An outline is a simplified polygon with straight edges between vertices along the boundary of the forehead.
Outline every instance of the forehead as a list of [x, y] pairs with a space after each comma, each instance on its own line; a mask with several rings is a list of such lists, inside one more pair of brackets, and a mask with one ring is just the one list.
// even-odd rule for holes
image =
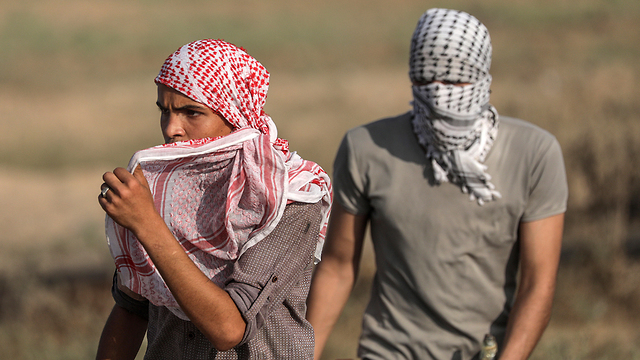
[[170, 103], [175, 106], [180, 105], [186, 105], [197, 106], [205, 108], [209, 108], [207, 106], [196, 101], [190, 98], [184, 94], [174, 89], [163, 84], [157, 84], [157, 100], [159, 104], [163, 105], [167, 105]]

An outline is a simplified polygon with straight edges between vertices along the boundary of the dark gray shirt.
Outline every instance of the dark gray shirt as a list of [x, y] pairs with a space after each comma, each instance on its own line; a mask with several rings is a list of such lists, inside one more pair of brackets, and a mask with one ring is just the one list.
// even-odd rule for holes
[[312, 327], [305, 319], [307, 298], [313, 267], [314, 255], [322, 218], [320, 203], [312, 204], [294, 203], [287, 206], [281, 220], [269, 236], [247, 250], [235, 263], [233, 272], [224, 287], [235, 303], [247, 324], [244, 337], [239, 345], [232, 349], [224, 352], [217, 351], [203, 334], [190, 321], [183, 321], [166, 308], [134, 300], [114, 286], [112, 292], [117, 304], [130, 311], [149, 318], [146, 359], [313, 359], [314, 335]]

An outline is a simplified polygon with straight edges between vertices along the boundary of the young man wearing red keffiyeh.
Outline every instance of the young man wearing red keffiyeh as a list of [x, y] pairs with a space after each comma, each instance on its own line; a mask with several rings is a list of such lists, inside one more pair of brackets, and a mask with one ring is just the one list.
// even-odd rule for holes
[[263, 66], [242, 49], [221, 40], [201, 40], [182, 46], [166, 60], [155, 80], [158, 91], [157, 105], [161, 112], [161, 129], [166, 144], [136, 152], [127, 169], [119, 168], [104, 174], [99, 203], [107, 214], [106, 231], [109, 247], [117, 268], [112, 289], [115, 304], [103, 331], [96, 359], [134, 359], [146, 332], [148, 343], [145, 359], [306, 359], [313, 357], [314, 343], [313, 329], [305, 319], [305, 303], [314, 262], [319, 258], [331, 202], [331, 187], [327, 174], [317, 165], [289, 151], [286, 140], [278, 138], [276, 125], [263, 110], [270, 76]]
[[432, 9], [424, 13], [417, 24], [411, 43], [409, 76], [413, 84], [413, 111], [351, 129], [344, 138], [334, 163], [333, 182], [336, 198], [321, 261], [314, 275], [308, 303], [308, 317], [316, 332], [316, 359], [320, 354], [356, 280], [366, 225], [370, 225], [377, 269], [370, 300], [363, 319], [358, 355], [366, 360], [411, 359], [465, 360], [478, 359], [485, 336], [491, 333], [497, 340], [500, 360], [526, 359], [538, 341], [549, 320], [560, 253], [564, 215], [567, 199], [567, 184], [560, 146], [552, 134], [521, 120], [500, 116], [489, 102], [490, 84], [491, 42], [487, 28], [470, 14], [454, 10]]

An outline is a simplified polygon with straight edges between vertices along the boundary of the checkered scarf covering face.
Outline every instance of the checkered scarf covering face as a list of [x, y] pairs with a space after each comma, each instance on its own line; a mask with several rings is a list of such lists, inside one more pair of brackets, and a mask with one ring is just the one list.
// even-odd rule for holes
[[[189, 257], [211, 281], [222, 287], [233, 268], [233, 263], [249, 248], [263, 239], [278, 225], [287, 203], [295, 202], [314, 203], [321, 201], [323, 205], [323, 221], [316, 251], [316, 259], [320, 257], [331, 201], [331, 184], [328, 176], [320, 166], [289, 151], [286, 140], [277, 138], [277, 128], [269, 116], [263, 111], [269, 82], [269, 74], [261, 64], [240, 48], [220, 40], [201, 40], [183, 46], [167, 59], [155, 81], [175, 89], [219, 113], [233, 125], [234, 131], [229, 135], [213, 139], [207, 138], [162, 145], [139, 151], [132, 158], [128, 167], [131, 172], [140, 165], [151, 189], [156, 208]], [[123, 285], [157, 305], [165, 306], [182, 319], [189, 320], [179, 307], [147, 253], [132, 233], [107, 217], [106, 224], [107, 240]]]
[[486, 167], [483, 163], [497, 135], [499, 118], [496, 109], [489, 104], [491, 77], [489, 73], [492, 47], [488, 29], [474, 17], [461, 11], [442, 9], [430, 9], [422, 15], [414, 32], [411, 43], [409, 76], [413, 84], [413, 127], [421, 145], [425, 148], [427, 158], [431, 159], [436, 182], [450, 182], [457, 185], [480, 205], [501, 197], [500, 193], [496, 191]]

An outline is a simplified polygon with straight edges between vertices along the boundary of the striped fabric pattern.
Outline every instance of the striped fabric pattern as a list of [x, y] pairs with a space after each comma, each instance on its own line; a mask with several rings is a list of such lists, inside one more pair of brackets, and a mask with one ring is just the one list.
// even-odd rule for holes
[[[183, 46], [168, 58], [155, 81], [171, 87], [217, 111], [235, 127], [230, 135], [213, 139], [207, 138], [161, 145], [139, 151], [131, 158], [128, 168], [131, 172], [140, 165], [151, 188], [157, 210], [187, 254], [200, 270], [215, 283], [222, 287], [230, 273], [234, 262], [249, 248], [263, 239], [276, 227], [287, 204], [294, 202], [314, 203], [322, 201], [323, 219], [316, 254], [319, 258], [324, 239], [331, 201], [331, 185], [327, 173], [317, 164], [303, 159], [294, 152], [289, 152], [287, 140], [277, 138], [277, 128], [269, 116], [262, 111], [268, 87], [268, 74], [262, 65], [241, 49], [220, 40], [203, 40]], [[148, 299], [155, 305], [167, 307], [180, 318], [187, 320], [148, 255], [133, 234], [106, 217], [107, 240], [124, 286]]]

